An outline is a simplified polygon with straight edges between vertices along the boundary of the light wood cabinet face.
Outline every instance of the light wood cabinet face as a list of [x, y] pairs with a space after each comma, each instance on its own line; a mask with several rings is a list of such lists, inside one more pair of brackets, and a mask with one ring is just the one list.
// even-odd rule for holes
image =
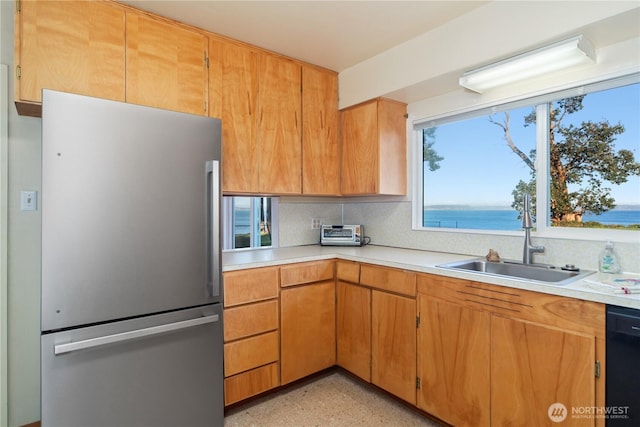
[[360, 283], [369, 286], [382, 290], [402, 294], [411, 297], [415, 297], [416, 293], [416, 274], [412, 272], [396, 269], [363, 264], [360, 269]]
[[441, 301], [434, 300], [419, 294], [420, 329], [418, 335], [418, 376], [421, 382], [417, 398], [417, 407], [453, 425], [490, 426], [490, 317], [488, 313]]
[[[563, 425], [604, 425], [604, 419], [572, 418], [570, 412], [572, 407], [604, 407], [605, 371], [595, 376], [595, 363], [605, 366], [605, 316], [603, 304], [540, 293], [439, 276], [419, 275], [417, 282], [420, 303], [421, 323], [419, 334], [418, 372], [422, 383], [418, 401], [419, 407], [455, 425], [554, 425], [547, 412], [553, 403], [562, 403], [569, 411]], [[464, 387], [458, 382], [464, 375]]]
[[366, 381], [371, 383], [371, 289], [341, 281], [337, 281], [337, 364]]
[[335, 285], [333, 280], [284, 289], [281, 292], [281, 383], [286, 384], [290, 382], [335, 365], [336, 348], [335, 323]]
[[498, 316], [491, 316], [491, 424], [495, 426], [520, 424], [525, 419], [529, 425], [552, 425], [547, 411], [553, 403], [562, 403], [567, 409], [567, 417], [561, 424], [572, 426], [594, 426], [594, 418], [571, 418], [571, 407], [591, 408], [596, 406], [595, 395], [594, 363], [595, 359], [595, 338], [588, 336]]
[[349, 282], [355, 283], [359, 283], [360, 279], [360, 264], [356, 262], [346, 261], [340, 260], [336, 262], [336, 278], [339, 280], [343, 280]]
[[279, 361], [279, 345], [278, 332], [274, 331], [268, 333], [224, 344], [224, 361], [225, 359], [224, 373], [225, 377], [231, 376], [270, 363]]
[[338, 195], [340, 191], [339, 185], [340, 181], [339, 143], [338, 96], [338, 80], [336, 74], [308, 66], [302, 66], [302, 172], [303, 194], [314, 195]]
[[270, 300], [268, 301], [228, 308], [224, 310], [224, 341], [226, 342], [270, 331], [277, 330], [279, 326], [279, 313], [277, 300]]
[[259, 54], [254, 49], [222, 40], [210, 38], [210, 101], [212, 117], [222, 117], [223, 141], [223, 191], [233, 193], [245, 193], [256, 192], [259, 187], [259, 146], [257, 142], [258, 96], [258, 76]]
[[410, 403], [416, 405], [416, 300], [374, 290], [372, 290], [372, 357], [371, 382]]
[[279, 271], [277, 267], [262, 268], [242, 270], [224, 273], [224, 308], [238, 305], [276, 298], [279, 291]]
[[376, 99], [341, 111], [341, 141], [342, 145], [341, 176], [341, 194], [348, 195], [386, 194], [393, 195], [404, 195], [406, 191], [406, 105], [401, 103], [384, 99]]
[[125, 101], [125, 10], [117, 5], [104, 2], [72, 1], [21, 1], [20, 6], [20, 13], [16, 15], [16, 53], [15, 61], [20, 67], [20, 78], [17, 82], [15, 90], [15, 101], [41, 102], [41, 92], [43, 88], [120, 101]]
[[224, 381], [224, 392], [225, 406], [229, 405], [269, 390], [279, 385], [279, 363], [270, 363], [270, 364], [226, 378]]
[[127, 11], [126, 70], [126, 102], [202, 115], [207, 113], [208, 87], [208, 73], [205, 62], [208, 48], [208, 39], [204, 34], [139, 13]]
[[282, 266], [280, 270], [281, 280], [281, 286], [284, 287], [327, 280], [332, 280], [334, 277], [334, 261], [313, 261], [315, 262], [300, 263], [284, 266]]
[[342, 154], [341, 179], [341, 193], [346, 195], [353, 194], [374, 194], [378, 192], [379, 162], [377, 107], [377, 102], [371, 102], [366, 104], [343, 111], [341, 119]]
[[300, 194], [302, 177], [301, 140], [302, 117], [301, 112], [301, 70], [300, 65], [286, 59], [267, 54], [260, 54], [259, 78], [260, 90], [259, 92], [258, 143], [260, 151], [260, 160], [257, 166], [260, 171], [260, 191], [275, 194]]

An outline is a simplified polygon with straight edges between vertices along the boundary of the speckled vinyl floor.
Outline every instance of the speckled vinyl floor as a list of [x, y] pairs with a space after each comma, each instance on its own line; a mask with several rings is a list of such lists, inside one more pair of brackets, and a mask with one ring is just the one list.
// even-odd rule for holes
[[408, 426], [435, 427], [439, 425], [409, 409], [391, 398], [366, 386], [338, 371], [327, 374], [309, 382], [300, 384], [289, 390], [266, 397], [233, 409], [225, 418], [225, 427], [349, 427], [366, 426], [403, 427]]

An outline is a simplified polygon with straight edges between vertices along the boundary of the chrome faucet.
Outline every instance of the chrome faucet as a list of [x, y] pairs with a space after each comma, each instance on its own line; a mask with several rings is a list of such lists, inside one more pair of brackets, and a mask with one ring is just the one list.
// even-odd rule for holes
[[544, 246], [535, 246], [531, 244], [531, 239], [530, 232], [533, 227], [530, 212], [530, 194], [526, 193], [524, 195], [523, 206], [522, 227], [525, 231], [525, 237], [523, 255], [523, 264], [532, 264], [533, 254], [536, 253], [543, 253], [545, 249]]

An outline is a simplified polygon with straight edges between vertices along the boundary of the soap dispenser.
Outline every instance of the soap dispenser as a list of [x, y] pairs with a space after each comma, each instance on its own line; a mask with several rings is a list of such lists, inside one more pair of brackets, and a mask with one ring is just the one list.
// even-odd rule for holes
[[600, 259], [600, 272], [607, 273], [620, 273], [620, 265], [618, 261], [617, 257], [613, 249], [613, 243], [609, 241], [606, 243], [605, 248], [601, 254]]

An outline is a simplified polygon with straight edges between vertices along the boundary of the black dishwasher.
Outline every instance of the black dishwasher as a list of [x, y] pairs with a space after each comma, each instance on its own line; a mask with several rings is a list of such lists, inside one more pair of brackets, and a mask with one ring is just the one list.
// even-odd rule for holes
[[606, 353], [606, 427], [631, 426], [640, 426], [640, 309], [627, 308], [608, 305], [607, 309], [606, 326], [607, 330]]

